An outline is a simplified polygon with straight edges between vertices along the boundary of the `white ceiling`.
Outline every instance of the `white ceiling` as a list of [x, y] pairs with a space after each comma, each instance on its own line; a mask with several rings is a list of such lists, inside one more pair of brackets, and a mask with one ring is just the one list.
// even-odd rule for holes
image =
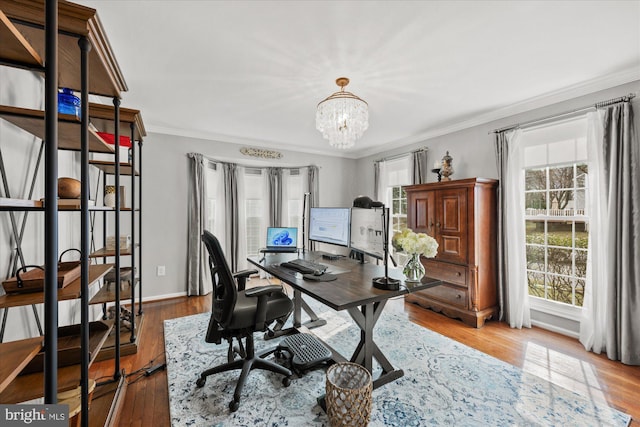
[[[82, 1], [77, 2], [97, 9], [130, 90], [123, 95], [123, 106], [140, 109], [148, 131], [213, 139], [247, 145], [321, 153], [356, 158], [403, 145], [419, 142], [429, 137], [616, 85], [640, 79], [640, 1], [393, 1], [368, 2], [364, 1]], [[332, 149], [315, 128], [315, 110], [317, 103], [338, 89], [334, 80], [343, 75], [352, 80], [347, 89], [368, 102], [370, 110], [370, 128], [350, 151]]]

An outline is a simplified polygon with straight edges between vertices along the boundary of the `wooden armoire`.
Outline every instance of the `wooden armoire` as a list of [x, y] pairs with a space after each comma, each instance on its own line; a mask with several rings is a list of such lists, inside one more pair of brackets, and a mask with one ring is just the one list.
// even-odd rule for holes
[[443, 280], [443, 285], [405, 295], [407, 301], [461, 320], [472, 327], [481, 327], [487, 319], [498, 316], [497, 263], [497, 181], [492, 179], [473, 178], [415, 185], [404, 187], [407, 195], [407, 226], [416, 232], [426, 233], [435, 238], [439, 245], [438, 252], [435, 258], [420, 258], [426, 270], [426, 276]]

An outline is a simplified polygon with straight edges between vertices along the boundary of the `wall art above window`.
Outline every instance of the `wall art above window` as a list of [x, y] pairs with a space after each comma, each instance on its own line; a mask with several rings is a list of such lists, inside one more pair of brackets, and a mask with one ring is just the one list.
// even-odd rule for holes
[[283, 154], [277, 151], [259, 148], [247, 147], [243, 147], [239, 150], [243, 155], [261, 158], [270, 159], [278, 159], [282, 158]]

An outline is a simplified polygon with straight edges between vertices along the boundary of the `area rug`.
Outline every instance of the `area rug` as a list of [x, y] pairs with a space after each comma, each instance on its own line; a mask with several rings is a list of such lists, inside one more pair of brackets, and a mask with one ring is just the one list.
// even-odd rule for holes
[[[374, 391], [370, 426], [416, 426], [439, 425], [467, 426], [628, 426], [630, 416], [609, 407], [603, 402], [594, 401], [436, 333], [412, 323], [399, 313], [384, 312], [375, 328], [376, 342], [394, 366], [404, 370], [405, 376]], [[208, 378], [204, 388], [197, 388], [195, 384], [201, 370], [226, 362], [227, 346], [205, 343], [204, 338], [210, 314], [204, 313], [165, 321], [164, 325], [171, 421], [173, 426], [329, 426], [328, 418], [315, 400], [325, 391], [325, 370], [319, 369], [294, 379], [289, 387], [283, 387], [280, 376], [266, 371], [253, 371], [246, 382], [238, 411], [230, 414], [228, 405], [232, 398], [239, 371], [218, 374]], [[351, 355], [359, 337], [359, 331], [347, 314], [330, 310], [321, 314], [329, 323], [313, 331], [342, 354]], [[256, 335], [256, 349], [277, 345], [278, 340], [264, 341]]]

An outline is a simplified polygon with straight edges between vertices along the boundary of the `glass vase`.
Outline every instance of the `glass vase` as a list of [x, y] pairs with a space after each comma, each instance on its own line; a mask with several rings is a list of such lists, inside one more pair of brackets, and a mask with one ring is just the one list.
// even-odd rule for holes
[[405, 265], [404, 264], [403, 273], [406, 277], [405, 282], [420, 282], [425, 273], [425, 269], [423, 265], [420, 260], [420, 254], [414, 253], [410, 254], [409, 258]]

